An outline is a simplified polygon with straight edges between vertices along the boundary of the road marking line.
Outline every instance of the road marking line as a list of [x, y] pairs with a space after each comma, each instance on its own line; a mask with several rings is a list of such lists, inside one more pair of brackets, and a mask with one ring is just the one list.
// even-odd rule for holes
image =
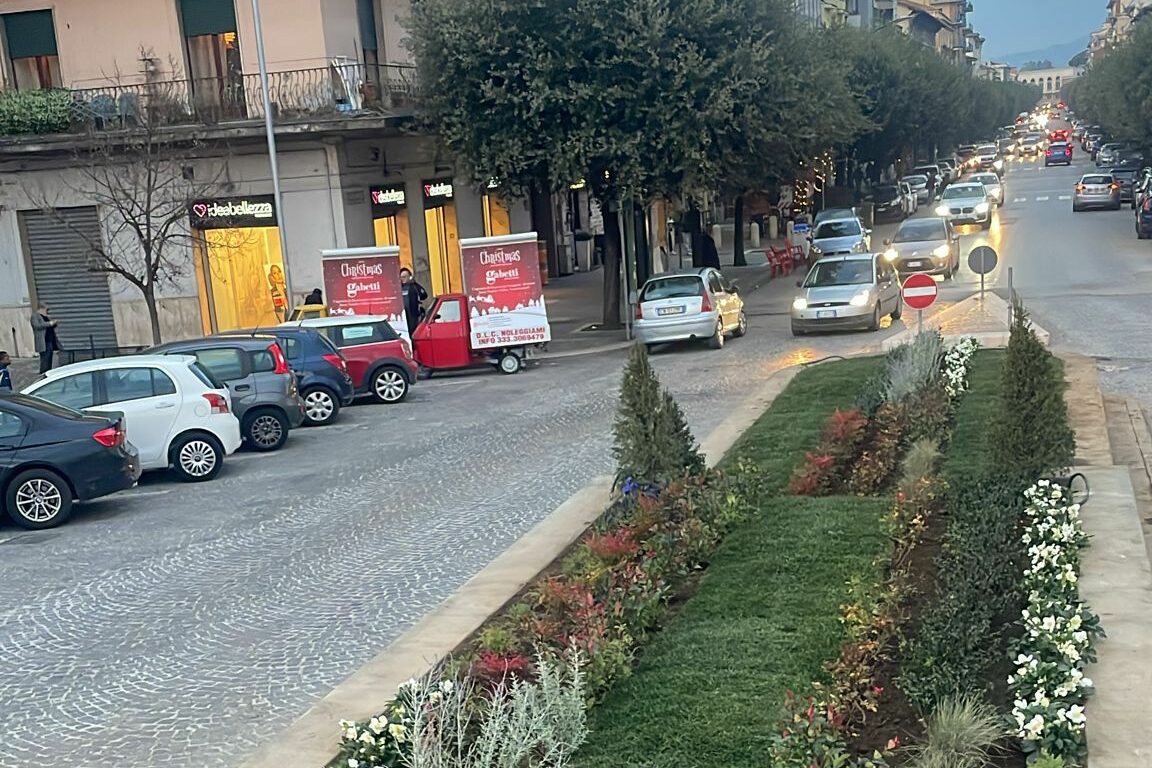
[[1029, 200], [1026, 198], [1015, 198], [1013, 202], [1018, 203], [1026, 202]]
[[1037, 202], [1045, 202], [1051, 199], [1047, 196], [1041, 196], [1036, 198]]
[[929, 287], [904, 289], [903, 294], [906, 297], [913, 297], [932, 296], [937, 295], [938, 290], [935, 286]]
[[1069, 195], [1061, 195], [1058, 200], [1064, 201], [1071, 200], [1073, 196]]

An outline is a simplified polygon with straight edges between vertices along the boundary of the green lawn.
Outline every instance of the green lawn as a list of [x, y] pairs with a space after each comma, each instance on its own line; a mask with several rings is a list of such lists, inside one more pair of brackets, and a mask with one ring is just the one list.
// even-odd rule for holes
[[738, 768], [762, 764], [767, 740], [777, 726], [786, 690], [806, 691], [811, 681], [822, 677], [822, 665], [835, 656], [844, 637], [838, 613], [851, 578], [870, 575], [873, 561], [887, 547], [880, 520], [890, 502], [885, 499], [832, 498], [810, 499], [787, 496], [783, 490], [794, 467], [814, 445], [825, 420], [835, 407], [849, 408], [864, 381], [878, 368], [878, 357], [823, 364], [800, 373], [727, 457], [753, 459], [772, 474], [772, 491], [762, 502], [762, 515], [731, 534], [713, 559], [696, 593], [664, 631], [652, 638], [634, 675], [616, 688], [589, 716], [593, 734], [574, 764], [580, 768], [623, 768], [627, 766], [682, 768]]
[[969, 391], [961, 401], [957, 410], [954, 428], [943, 467], [945, 477], [955, 484], [986, 474], [992, 437], [991, 428], [999, 413], [1003, 388], [1002, 371], [1006, 354], [1004, 350], [979, 350], [973, 359], [969, 377]]

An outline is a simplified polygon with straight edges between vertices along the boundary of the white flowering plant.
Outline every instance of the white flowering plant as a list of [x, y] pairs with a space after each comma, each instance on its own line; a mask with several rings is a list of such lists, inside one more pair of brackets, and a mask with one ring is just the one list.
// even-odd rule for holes
[[1030, 561], [1023, 574], [1023, 586], [1028, 596], [1027, 607], [1022, 611], [1020, 623], [1022, 633], [1017, 645], [1016, 669], [1007, 681], [1014, 698], [1012, 715], [1025, 751], [1035, 756], [1046, 755], [1076, 762], [1085, 753], [1085, 702], [1094, 684], [1084, 673], [1085, 666], [1095, 660], [1094, 644], [1104, 633], [1098, 617], [1079, 599], [1080, 552], [1090, 540], [1081, 526], [1079, 505], [1069, 503], [1064, 488], [1045, 479], [1026, 491], [1026, 526], [1020, 538]]
[[975, 353], [979, 348], [979, 342], [973, 337], [963, 337], [944, 354], [942, 370], [943, 385], [950, 399], [956, 400], [968, 390], [968, 378], [971, 360]]
[[450, 679], [436, 680], [430, 677], [419, 679], [412, 679], [400, 685], [396, 696], [379, 715], [366, 721], [341, 721], [342, 736], [339, 766], [343, 768], [356, 768], [397, 767], [407, 765], [412, 749], [411, 736], [421, 702], [440, 700], [453, 694], [455, 683]]

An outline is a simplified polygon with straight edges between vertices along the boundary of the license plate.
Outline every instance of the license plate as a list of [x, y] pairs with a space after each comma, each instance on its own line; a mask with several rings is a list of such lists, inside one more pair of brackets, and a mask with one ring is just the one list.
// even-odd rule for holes
[[823, 310], [821, 311], [816, 311], [817, 319], [828, 319], [836, 317], [836, 310]]
[[670, 307], [665, 307], [657, 308], [657, 315], [661, 316], [685, 314], [685, 306], [672, 306]]
[[907, 264], [908, 267], [913, 268], [917, 268], [923, 266], [923, 261], [909, 261]]

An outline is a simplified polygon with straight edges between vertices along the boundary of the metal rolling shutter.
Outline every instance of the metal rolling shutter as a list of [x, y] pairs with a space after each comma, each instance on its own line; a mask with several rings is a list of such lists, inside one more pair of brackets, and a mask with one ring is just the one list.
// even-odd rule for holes
[[[54, 319], [59, 321], [57, 332], [61, 346], [68, 351], [118, 346], [107, 274], [91, 272], [87, 269], [85, 237], [97, 242], [101, 236], [100, 222], [95, 207], [60, 208], [54, 213], [39, 211], [23, 211], [18, 214], [30, 257], [36, 300], [48, 306]], [[65, 217], [67, 227], [59, 221], [59, 217]]]

